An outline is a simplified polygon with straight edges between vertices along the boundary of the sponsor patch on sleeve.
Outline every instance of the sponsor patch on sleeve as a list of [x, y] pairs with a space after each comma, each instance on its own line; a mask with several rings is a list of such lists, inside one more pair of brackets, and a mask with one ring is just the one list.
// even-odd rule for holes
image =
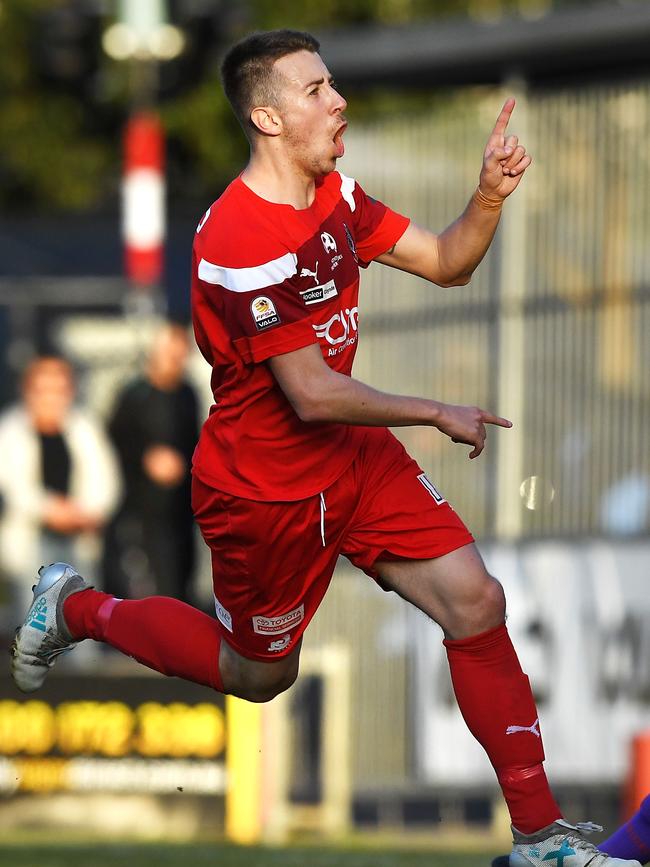
[[272, 300], [266, 296], [258, 296], [251, 302], [251, 312], [257, 329], [263, 331], [272, 326], [280, 323], [280, 319]]

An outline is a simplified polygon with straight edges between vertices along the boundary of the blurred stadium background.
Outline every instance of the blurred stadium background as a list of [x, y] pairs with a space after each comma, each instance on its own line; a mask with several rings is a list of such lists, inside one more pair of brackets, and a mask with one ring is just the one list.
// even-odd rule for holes
[[[343, 169], [372, 194], [431, 228], [442, 228], [460, 212], [475, 185], [485, 139], [506, 94], [518, 98], [512, 127], [535, 157], [532, 169], [507, 207], [493, 247], [468, 287], [443, 291], [376, 265], [365, 276], [356, 376], [380, 388], [488, 406], [516, 422], [512, 432], [494, 434], [478, 463], [428, 429], [402, 429], [399, 435], [476, 534], [491, 570], [507, 587], [511, 628], [538, 698], [551, 780], [569, 817], [614, 825], [650, 785], [646, 747], [650, 724], [650, 375], [650, 5], [644, 0], [323, 0], [313, 7], [284, 0], [0, 0], [0, 399], [5, 410], [19, 399], [21, 371], [35, 354], [62, 354], [74, 364], [79, 402], [106, 422], [122, 386], [141, 370], [156, 330], [165, 317], [187, 320], [189, 256], [195, 223], [247, 158], [244, 143], [217, 84], [218, 61], [226, 45], [249, 30], [285, 26], [312, 30], [351, 107]], [[489, 765], [466, 731], [453, 701], [438, 629], [341, 563], [322, 609], [307, 634], [301, 677], [293, 690], [264, 708], [220, 699], [176, 681], [165, 681], [107, 653], [77, 650], [34, 701], [17, 694], [4, 671], [0, 701], [0, 828], [7, 864], [31, 864], [20, 840], [52, 832], [60, 843], [86, 835], [187, 839], [209, 836], [241, 843], [284, 843], [302, 834], [335, 841], [366, 831], [368, 840], [409, 839], [440, 850], [453, 842], [480, 854], [505, 846], [509, 831]], [[162, 176], [135, 194], [124, 179], [124, 130], [144, 113], [161, 126], [164, 149]], [[2, 561], [0, 622], [8, 645], [14, 621], [15, 579]], [[209, 404], [208, 367], [195, 355], [187, 366], [204, 414]], [[209, 563], [201, 551], [193, 597], [210, 609]], [[157, 221], [164, 238], [137, 235], [142, 216], [166, 201]], [[38, 864], [78, 863], [53, 846], [39, 853]], [[144, 257], [125, 253], [124, 229], [134, 228]], [[209, 850], [187, 849], [182, 857], [208, 864]], [[102, 585], [98, 538], [89, 565]], [[145, 862], [174, 863], [168, 847]], [[251, 849], [255, 862], [270, 864], [275, 856]], [[282, 863], [323, 856], [297, 851]], [[125, 216], [125, 201], [141, 210]], [[236, 861], [236, 849], [217, 856]]]

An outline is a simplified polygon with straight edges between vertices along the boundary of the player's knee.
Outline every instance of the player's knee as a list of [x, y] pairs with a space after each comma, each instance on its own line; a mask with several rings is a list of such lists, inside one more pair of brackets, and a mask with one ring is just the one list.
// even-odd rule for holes
[[482, 609], [483, 614], [486, 620], [497, 625], [505, 620], [506, 605], [503, 587], [497, 579], [486, 573], [486, 579], [483, 583], [482, 587], [480, 604]]
[[251, 702], [258, 703], [264, 703], [270, 701], [283, 692], [289, 689], [293, 684], [297, 678], [298, 670], [297, 666], [283, 671], [273, 672], [267, 677], [248, 684], [242, 688], [238, 695], [243, 698]]
[[449, 621], [446, 625], [446, 632], [453, 637], [466, 637], [492, 629], [504, 622], [505, 618], [505, 599], [503, 589], [499, 581], [484, 570], [481, 575], [475, 575], [472, 581], [466, 585], [464, 593], [454, 600]]

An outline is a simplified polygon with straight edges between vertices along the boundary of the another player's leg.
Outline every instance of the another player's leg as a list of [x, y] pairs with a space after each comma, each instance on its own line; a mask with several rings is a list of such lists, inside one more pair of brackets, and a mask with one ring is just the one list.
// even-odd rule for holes
[[589, 863], [591, 867], [612, 867], [624, 863], [597, 850], [581, 835], [593, 827], [587, 824], [574, 826], [565, 822], [550, 790], [542, 764], [544, 755], [537, 711], [528, 679], [522, 670], [505, 625], [505, 603], [501, 585], [487, 573], [475, 546], [467, 545], [434, 560], [418, 561], [376, 562], [376, 568], [384, 583], [426, 613], [443, 628], [452, 681], [461, 712], [470, 730], [486, 751], [495, 770], [512, 818], [514, 845], [509, 859], [510, 867], [538, 867], [545, 861], [571, 855], [574, 867]]
[[612, 835], [598, 846], [600, 850], [614, 857], [630, 860], [634, 859], [644, 864], [650, 861], [650, 794], [644, 798], [636, 813]]
[[69, 564], [57, 563], [41, 569], [34, 590], [34, 600], [14, 642], [12, 671], [15, 683], [23, 692], [33, 692], [41, 686], [59, 654], [87, 638], [107, 643], [149, 667], [166, 675], [179, 677], [255, 701], [267, 701], [290, 686], [297, 673], [300, 644], [286, 657], [262, 663], [244, 658], [224, 642], [216, 620], [184, 603], [168, 597], [151, 597], [140, 600], [122, 600], [92, 589]]

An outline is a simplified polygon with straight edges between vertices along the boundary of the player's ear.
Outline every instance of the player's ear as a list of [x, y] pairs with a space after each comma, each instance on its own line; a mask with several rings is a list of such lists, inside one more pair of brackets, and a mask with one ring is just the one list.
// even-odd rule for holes
[[282, 121], [277, 111], [270, 106], [260, 106], [253, 109], [250, 116], [251, 122], [260, 133], [269, 136], [278, 136], [282, 131]]

